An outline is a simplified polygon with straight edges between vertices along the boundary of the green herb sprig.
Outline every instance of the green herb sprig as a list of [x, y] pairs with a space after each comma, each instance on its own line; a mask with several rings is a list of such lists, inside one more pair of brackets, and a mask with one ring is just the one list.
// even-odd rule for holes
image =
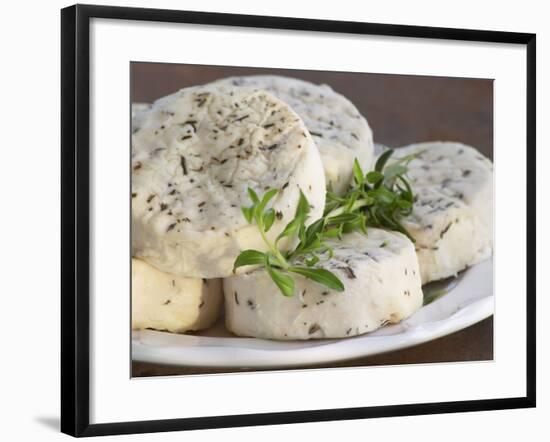
[[[273, 225], [276, 215], [274, 208], [267, 208], [268, 203], [278, 193], [278, 189], [272, 189], [266, 192], [261, 199], [250, 187], [247, 191], [252, 202], [252, 206], [240, 208], [249, 223], [257, 225], [263, 240], [267, 246], [268, 251], [264, 252], [249, 249], [240, 253], [234, 264], [234, 271], [239, 267], [249, 265], [256, 265], [263, 266], [283, 295], [292, 296], [295, 290], [294, 277], [290, 274], [298, 274], [303, 276], [336, 291], [344, 291], [344, 285], [335, 274], [325, 269], [314, 266], [321, 260], [323, 255], [332, 256], [332, 249], [323, 242], [324, 217], [306, 227], [306, 221], [310, 208], [309, 202], [301, 191], [295, 215], [273, 242], [268, 239], [266, 234]], [[299, 237], [298, 244], [291, 250], [282, 253], [278, 245], [283, 238], [291, 238]]]
[[[273, 208], [268, 208], [268, 204], [278, 192], [277, 188], [269, 190], [260, 198], [250, 187], [247, 192], [253, 205], [240, 208], [248, 223], [257, 225], [263, 240], [269, 250], [265, 252], [250, 249], [242, 251], [235, 260], [234, 269], [248, 265], [263, 266], [283, 295], [292, 296], [295, 290], [293, 274], [298, 274], [339, 292], [344, 291], [344, 285], [335, 274], [316, 265], [322, 260], [331, 258], [333, 254], [331, 247], [325, 243], [325, 239], [340, 238], [343, 234], [358, 231], [368, 235], [367, 227], [378, 227], [399, 231], [415, 241], [401, 223], [401, 219], [411, 214], [414, 201], [414, 196], [410, 185], [405, 177], [408, 163], [422, 152], [398, 159], [387, 165], [394, 151], [388, 149], [377, 160], [374, 171], [364, 173], [356, 159], [353, 168], [354, 184], [345, 196], [339, 196], [328, 190], [326, 197], [326, 203], [323, 217], [306, 226], [310, 205], [301, 190], [295, 215], [273, 242], [268, 239], [266, 234], [274, 224], [276, 214]], [[285, 252], [280, 251], [279, 242], [285, 238], [298, 238], [298, 243], [294, 248]]]
[[414, 195], [411, 187], [405, 176], [408, 163], [421, 153], [417, 153], [395, 160], [388, 165], [388, 161], [394, 152], [391, 148], [380, 155], [375, 165], [375, 169], [365, 174], [356, 159], [354, 163], [353, 172], [355, 185], [343, 196], [339, 196], [328, 190], [327, 195], [327, 200], [324, 213], [327, 229], [325, 236], [341, 237], [343, 234], [358, 230], [367, 235], [367, 227], [373, 227], [384, 228], [401, 232], [414, 242], [415, 240], [401, 223], [402, 218], [409, 216], [412, 212], [414, 201]]

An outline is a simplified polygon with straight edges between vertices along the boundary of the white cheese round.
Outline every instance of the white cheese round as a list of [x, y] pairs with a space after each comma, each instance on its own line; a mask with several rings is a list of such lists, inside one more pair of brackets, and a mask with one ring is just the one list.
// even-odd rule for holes
[[460, 200], [446, 195], [431, 187], [412, 187], [417, 197], [412, 215], [401, 222], [415, 240], [415, 247], [418, 255], [422, 284], [456, 275], [460, 271], [487, 258], [491, 252], [488, 238], [483, 229], [479, 218], [473, 209]]
[[132, 127], [132, 133], [138, 132], [143, 122], [147, 115], [147, 111], [151, 108], [151, 105], [146, 103], [132, 103], [131, 107]]
[[141, 113], [150, 109], [151, 105], [147, 103], [132, 103], [131, 108], [131, 112], [132, 118]]
[[311, 206], [310, 221], [322, 216], [325, 200], [325, 182], [321, 160], [312, 138], [301, 119], [284, 103], [267, 92], [243, 88], [210, 85], [183, 89], [154, 103], [132, 135], [132, 254], [164, 271], [188, 277], [212, 278], [230, 276], [235, 259], [242, 250], [251, 248], [265, 251], [265, 245], [256, 226], [248, 224], [241, 211], [241, 206], [251, 205], [246, 188], [252, 187], [260, 196], [273, 187], [280, 190], [271, 203], [277, 214], [276, 220], [267, 237], [273, 240], [294, 216], [301, 188]]
[[223, 300], [221, 279], [206, 280], [194, 278], [186, 278], [162, 272], [141, 260], [132, 259], [132, 329], [146, 329], [165, 330], [177, 333], [200, 330], [210, 327], [218, 317]]
[[423, 299], [418, 262], [412, 242], [402, 234], [371, 228], [366, 237], [358, 233], [344, 235], [342, 241], [332, 241], [331, 245], [334, 249], [334, 256], [319, 265], [334, 272], [341, 280], [346, 288], [344, 292], [333, 291], [313, 281], [294, 274], [296, 290], [293, 297], [284, 297], [264, 269], [258, 269], [223, 280], [226, 328], [237, 335], [280, 340], [300, 339], [337, 338], [354, 336], [375, 330], [387, 323], [395, 323], [411, 315], [422, 305]]
[[409, 230], [416, 241], [423, 283], [441, 279], [455, 275], [460, 271], [487, 258], [492, 254], [493, 232], [493, 164], [474, 148], [459, 143], [447, 142], [431, 142], [416, 144], [397, 149], [394, 155], [396, 159], [412, 154], [419, 154], [409, 165], [408, 175], [413, 191], [417, 196], [412, 216], [403, 223]]
[[226, 84], [258, 88], [268, 91], [288, 104], [302, 119], [313, 137], [320, 152], [326, 176], [327, 186], [331, 186], [335, 193], [342, 194], [347, 190], [352, 178], [353, 161], [356, 157], [364, 170], [371, 170], [374, 149], [372, 132], [366, 120], [349, 100], [326, 85], [318, 85], [298, 79], [279, 76], [261, 75], [255, 76], [231, 77], [219, 80], [217, 84]]

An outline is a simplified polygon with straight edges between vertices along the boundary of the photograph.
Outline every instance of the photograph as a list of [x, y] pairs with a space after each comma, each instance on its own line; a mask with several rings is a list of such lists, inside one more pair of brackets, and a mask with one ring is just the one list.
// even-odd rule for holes
[[382, 2], [318, 2], [234, 0], [100, 2], [89, 4], [32, 1], [7, 3], [3, 24], [3, 146], [2, 291], [4, 300], [1, 390], [5, 410], [0, 440], [42, 442], [101, 437], [101, 442], [169, 441], [234, 442], [332, 442], [347, 436], [386, 441], [457, 442], [480, 440], [506, 442], [548, 432], [550, 382], [540, 382], [550, 363], [550, 321], [545, 321], [545, 255], [549, 250], [550, 199], [549, 146], [550, 87], [543, 87], [550, 68], [550, 15], [543, 13], [542, 2], [485, 4], [476, 0], [446, 5], [434, 0]]
[[131, 293], [129, 297], [132, 378], [240, 372], [493, 361], [493, 320], [495, 299], [493, 288], [494, 211], [493, 204], [493, 79], [188, 64], [135, 61], [130, 63], [129, 144], [129, 171], [119, 171], [131, 175], [131, 231]]
[[416, 416], [536, 407], [536, 35], [505, 28], [435, 26], [416, 20], [407, 25], [352, 16], [353, 21], [286, 16], [86, 5], [75, 5], [61, 10], [61, 432], [77, 437], [263, 426]]

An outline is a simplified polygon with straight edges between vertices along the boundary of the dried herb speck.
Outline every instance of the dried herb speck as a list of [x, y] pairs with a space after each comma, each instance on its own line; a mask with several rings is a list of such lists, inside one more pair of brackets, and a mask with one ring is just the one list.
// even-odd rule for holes
[[340, 269], [344, 271], [349, 279], [355, 279], [356, 277], [356, 276], [353, 270], [350, 266], [346, 266], [348, 267], [340, 267]]
[[445, 234], [447, 233], [451, 226], [452, 226], [453, 222], [452, 221], [441, 231], [440, 235], [440, 239], [442, 239]]
[[180, 163], [182, 168], [183, 174], [183, 175], [187, 175], [187, 169], [186, 160], [184, 156], [180, 156]]
[[310, 335], [315, 333], [320, 330], [321, 330], [321, 328], [318, 324], [314, 324], [309, 328], [308, 332]]

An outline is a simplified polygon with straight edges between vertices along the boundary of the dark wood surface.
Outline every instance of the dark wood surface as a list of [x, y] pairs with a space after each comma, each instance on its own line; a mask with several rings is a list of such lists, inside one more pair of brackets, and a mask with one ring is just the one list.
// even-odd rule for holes
[[[351, 99], [368, 121], [373, 131], [375, 142], [397, 147], [415, 142], [441, 140], [458, 141], [474, 146], [489, 158], [493, 159], [493, 81], [489, 79], [466, 79], [458, 78], [310, 71], [147, 63], [133, 63], [131, 69], [132, 80], [131, 95], [133, 102], [150, 102], [184, 87], [201, 84], [220, 78], [233, 75], [271, 74], [292, 76], [316, 83], [324, 83]], [[316, 366], [310, 368], [407, 364], [422, 363], [493, 360], [493, 319], [489, 318], [464, 330], [430, 342], [407, 349], [335, 364]], [[229, 370], [201, 369], [132, 362], [132, 376], [146, 376], [225, 372]]]

